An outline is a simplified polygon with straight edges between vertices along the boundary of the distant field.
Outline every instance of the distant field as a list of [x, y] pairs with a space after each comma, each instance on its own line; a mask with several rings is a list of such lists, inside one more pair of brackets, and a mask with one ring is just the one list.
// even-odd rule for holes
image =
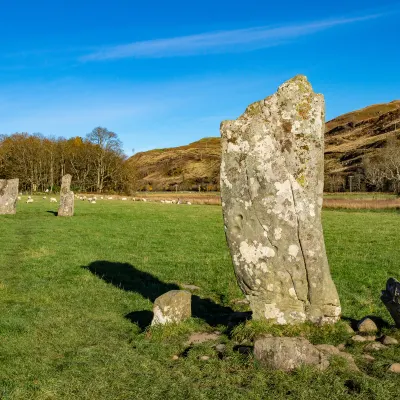
[[[95, 205], [77, 200], [74, 218], [58, 218], [53, 215], [58, 205], [36, 197], [33, 204], [19, 203], [17, 216], [0, 216], [0, 399], [89, 399], [93, 400], [164, 399], [393, 399], [399, 394], [400, 377], [386, 372], [389, 363], [400, 362], [400, 345], [376, 353], [376, 362], [371, 366], [362, 357], [362, 344], [348, 346], [363, 374], [350, 373], [343, 364], [336, 362], [323, 374], [306, 367], [290, 374], [265, 370], [250, 357], [235, 352], [235, 344], [252, 337], [259, 328], [250, 323], [240, 325], [230, 332], [221, 316], [232, 310], [247, 310], [236, 302], [243, 297], [237, 286], [225, 240], [220, 207], [193, 206], [99, 199]], [[372, 315], [391, 321], [379, 298], [388, 276], [399, 277], [400, 253], [400, 215], [397, 211], [363, 212], [324, 210], [323, 219], [327, 250], [334, 280], [338, 288], [346, 321]], [[198, 285], [195, 318], [178, 326], [161, 329], [144, 329], [155, 297], [182, 284]], [[227, 343], [227, 352], [221, 360], [210, 342], [188, 348], [185, 342], [192, 331], [221, 331], [219, 342]], [[347, 341], [342, 323], [333, 329], [302, 328], [302, 332], [313, 341], [336, 344]], [[387, 327], [383, 330], [400, 339], [400, 332]], [[211, 356], [208, 361], [199, 360], [202, 355]], [[172, 360], [172, 355], [181, 355], [177, 361]]]

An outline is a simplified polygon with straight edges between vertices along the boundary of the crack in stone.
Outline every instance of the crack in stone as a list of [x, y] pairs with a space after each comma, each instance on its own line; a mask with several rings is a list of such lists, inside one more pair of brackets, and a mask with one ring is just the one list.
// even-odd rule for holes
[[311, 304], [310, 293], [311, 289], [311, 285], [308, 272], [306, 258], [302, 244], [300, 236], [300, 222], [299, 218], [297, 214], [296, 206], [296, 202], [293, 188], [292, 181], [289, 176], [289, 178], [290, 188], [292, 196], [296, 218], [297, 226], [297, 235], [304, 264], [305, 268], [305, 272], [306, 276], [308, 289], [307, 294], [307, 298], [308, 304]]

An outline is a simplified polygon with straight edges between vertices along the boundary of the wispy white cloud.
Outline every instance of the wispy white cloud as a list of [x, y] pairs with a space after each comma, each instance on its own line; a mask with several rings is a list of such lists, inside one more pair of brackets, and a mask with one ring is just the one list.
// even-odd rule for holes
[[372, 14], [363, 16], [316, 21], [309, 23], [272, 27], [260, 27], [214, 32], [170, 38], [135, 42], [127, 44], [104, 48], [81, 57], [81, 61], [96, 61], [129, 58], [155, 58], [211, 54], [252, 50], [276, 46], [299, 37], [315, 33], [319, 31], [337, 26], [355, 23], [380, 17], [385, 14]]

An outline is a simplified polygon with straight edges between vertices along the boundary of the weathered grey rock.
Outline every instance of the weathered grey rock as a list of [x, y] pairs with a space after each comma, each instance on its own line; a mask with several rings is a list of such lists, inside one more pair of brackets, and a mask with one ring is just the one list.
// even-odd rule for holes
[[381, 298], [382, 301], [385, 305], [395, 322], [397, 328], [400, 328], [400, 282], [393, 278], [389, 278], [386, 285], [386, 290], [382, 291]]
[[74, 193], [70, 189], [72, 178], [73, 177], [69, 174], [62, 176], [62, 182], [60, 196], [60, 204], [58, 212], [58, 216], [65, 216], [69, 217], [74, 215]]
[[314, 93], [305, 76], [298, 76], [283, 84], [274, 95], [250, 105], [236, 121], [224, 121], [221, 125], [222, 147], [221, 178], [221, 193], [226, 235], [239, 285], [249, 301], [255, 319], [266, 319], [282, 324], [310, 321], [317, 323], [334, 323], [340, 318], [341, 310], [337, 290], [332, 280], [326, 255], [321, 222], [321, 213], [324, 177], [324, 96]]
[[380, 340], [383, 345], [397, 345], [399, 343], [398, 340], [392, 337], [384, 335], [384, 336], [381, 337]]
[[313, 365], [322, 370], [326, 369], [329, 365], [328, 358], [306, 339], [297, 337], [268, 337], [257, 339], [254, 344], [254, 354], [255, 358], [268, 367], [279, 370], [290, 371], [299, 367], [302, 365]]
[[10, 180], [0, 179], [0, 215], [11, 214], [16, 214], [16, 205], [18, 198], [18, 191], [19, 179], [12, 179]]
[[345, 352], [340, 350], [336, 347], [332, 345], [322, 344], [318, 345], [315, 345], [316, 348], [326, 356], [329, 358], [330, 356], [334, 356], [338, 357], [343, 358], [346, 360], [349, 370], [356, 372], [359, 372], [359, 369], [356, 364], [351, 354]]
[[379, 342], [374, 342], [367, 344], [364, 348], [365, 351], [378, 351], [386, 349], [386, 346]]
[[374, 333], [378, 331], [378, 327], [377, 326], [373, 320], [367, 317], [359, 321], [359, 322], [357, 326], [358, 331], [364, 333]]
[[355, 342], [363, 342], [370, 341], [368, 342], [374, 341], [376, 340], [376, 336], [369, 335], [367, 336], [356, 335], [352, 337], [351, 340]]
[[154, 325], [161, 324], [178, 323], [186, 319], [191, 317], [191, 295], [189, 292], [181, 290], [172, 290], [155, 299], [153, 310], [154, 316], [151, 324]]

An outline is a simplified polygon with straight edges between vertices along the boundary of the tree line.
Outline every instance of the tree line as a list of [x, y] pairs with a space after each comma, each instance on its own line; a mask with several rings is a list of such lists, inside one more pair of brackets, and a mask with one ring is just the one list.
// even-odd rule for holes
[[51, 138], [38, 134], [18, 133], [0, 136], [0, 178], [6, 179], [19, 178], [20, 182], [20, 190], [31, 192], [43, 192], [48, 190], [55, 193], [59, 190], [62, 176], [68, 173], [73, 176], [72, 189], [78, 192], [120, 192], [129, 191], [129, 185], [133, 175], [122, 148], [122, 144], [116, 133], [112, 132], [105, 128], [97, 127], [84, 137], [74, 137], [69, 139], [61, 138]]

